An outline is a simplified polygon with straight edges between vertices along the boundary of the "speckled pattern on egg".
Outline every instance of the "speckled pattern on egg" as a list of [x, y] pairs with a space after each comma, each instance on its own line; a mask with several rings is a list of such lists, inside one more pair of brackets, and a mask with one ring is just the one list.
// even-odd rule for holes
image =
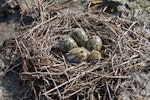
[[86, 33], [83, 29], [79, 28], [77, 28], [73, 30], [71, 34], [72, 38], [76, 41], [79, 46], [85, 46], [86, 41], [87, 43], [88, 37]]
[[93, 37], [90, 37], [86, 44], [86, 48], [91, 51], [94, 50], [100, 51], [102, 47], [102, 41], [100, 37], [96, 36], [91, 36]]
[[58, 42], [58, 47], [64, 52], [66, 52], [66, 58], [68, 62], [73, 63], [79, 63], [85, 61], [90, 61], [94, 62], [99, 60], [101, 58], [101, 54], [100, 51], [102, 47], [102, 41], [100, 37], [98, 36], [91, 36], [88, 40], [88, 36], [85, 31], [81, 28], [76, 28], [72, 31], [71, 35], [66, 35], [59, 39]]
[[61, 50], [65, 52], [67, 52], [72, 49], [78, 47], [76, 42], [74, 41], [75, 40], [68, 36], [64, 36], [58, 40], [58, 45]]

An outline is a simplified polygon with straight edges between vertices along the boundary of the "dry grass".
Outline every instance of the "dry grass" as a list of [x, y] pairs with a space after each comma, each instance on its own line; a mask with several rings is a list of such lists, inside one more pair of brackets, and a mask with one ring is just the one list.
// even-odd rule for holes
[[[98, 100], [109, 100], [117, 99], [117, 96], [123, 88], [119, 85], [123, 82], [131, 78], [132, 73], [142, 69], [146, 66], [142, 64], [146, 61], [150, 59], [150, 43], [147, 38], [143, 33], [138, 33], [134, 32], [134, 28], [139, 25], [137, 23], [104, 13], [94, 14], [86, 12], [81, 14], [71, 14], [57, 15], [51, 16], [48, 20], [44, 20], [42, 16], [42, 22], [38, 22], [38, 24], [30, 29], [25, 33], [15, 38], [19, 51], [18, 52], [23, 59], [23, 70], [20, 74], [21, 79], [26, 81], [30, 84], [33, 91], [36, 99], [42, 100], [42, 98], [53, 99], [72, 99], [79, 100], [83, 99]], [[70, 34], [71, 30], [77, 27], [82, 27], [86, 32], [89, 36], [97, 34], [102, 39], [103, 43], [103, 47], [101, 53], [103, 58], [94, 64], [92, 63], [83, 62], [79, 64], [72, 64], [66, 61], [64, 53], [60, 51], [57, 45], [57, 40], [65, 34]]]

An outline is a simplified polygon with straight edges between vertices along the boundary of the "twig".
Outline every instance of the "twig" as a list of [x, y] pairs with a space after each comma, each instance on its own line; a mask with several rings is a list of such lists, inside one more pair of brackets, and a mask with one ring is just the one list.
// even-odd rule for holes
[[57, 89], [58, 88], [59, 88], [67, 84], [68, 83], [69, 83], [74, 80], [82, 77], [86, 74], [95, 70], [99, 68], [101, 66], [96, 66], [96, 67], [92, 69], [85, 72], [83, 72], [79, 75], [63, 83], [52, 89], [44, 93], [44, 95], [45, 95]]
[[109, 99], [112, 100], [112, 98], [110, 92], [107, 81], [105, 82], [107, 91], [109, 96]]

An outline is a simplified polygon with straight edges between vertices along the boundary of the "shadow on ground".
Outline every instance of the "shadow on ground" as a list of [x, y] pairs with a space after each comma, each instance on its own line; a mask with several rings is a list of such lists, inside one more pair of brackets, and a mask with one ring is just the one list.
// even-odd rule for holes
[[[24, 25], [29, 25], [33, 22], [33, 18], [29, 16], [23, 15], [20, 14], [20, 7], [17, 5], [13, 7], [8, 4], [8, 0], [0, 0], [0, 45], [2, 45], [5, 40], [7, 41], [7, 38], [9, 41], [9, 38], [17, 36], [15, 35], [16, 31], [15, 30], [16, 26], [21, 25], [23, 21]], [[30, 100], [26, 98], [27, 94], [29, 97], [28, 93], [30, 93], [30, 88], [27, 84], [22, 81], [21, 80], [17, 71], [21, 68], [21, 64], [20, 66], [15, 67], [15, 69], [13, 69], [5, 74], [2, 78], [2, 76], [0, 76], [0, 89], [2, 92], [2, 94], [0, 94], [0, 96], [2, 95], [3, 97], [0, 97], [0, 100]], [[5, 57], [5, 53], [6, 47], [1, 46], [0, 48], [0, 71], [1, 73], [4, 69], [9, 68], [7, 69], [14, 67], [12, 66], [14, 65], [10, 64], [10, 60]], [[15, 1], [17, 0], [13, 0]], [[3, 50], [4, 48], [5, 50]]]
[[6, 22], [9, 23], [7, 22], [12, 22], [16, 23], [16, 22], [20, 23], [21, 22], [25, 24], [23, 25], [31, 25], [31, 23], [35, 20], [30, 16], [26, 16], [26, 14], [22, 14], [20, 13], [21, 9], [20, 9], [19, 5], [16, 5], [12, 7], [11, 5], [7, 3], [9, 1], [5, 0], [1, 0], [0, 3], [0, 23]]

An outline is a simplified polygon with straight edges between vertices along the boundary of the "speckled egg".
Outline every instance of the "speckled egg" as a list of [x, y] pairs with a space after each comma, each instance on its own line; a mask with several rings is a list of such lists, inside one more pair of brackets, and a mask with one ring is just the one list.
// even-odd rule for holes
[[57, 43], [59, 47], [62, 51], [67, 52], [72, 49], [78, 47], [77, 44], [74, 39], [68, 36], [64, 36], [58, 40], [58, 43]]
[[100, 60], [101, 56], [101, 53], [95, 50], [93, 50], [90, 52], [90, 56], [89, 54], [87, 61], [96, 61]]
[[72, 38], [76, 41], [79, 46], [85, 46], [86, 41], [87, 43], [88, 37], [86, 33], [83, 29], [79, 28], [77, 28], [73, 30], [71, 34]]
[[91, 51], [94, 50], [100, 51], [102, 47], [102, 41], [100, 37], [96, 36], [93, 36], [89, 38], [86, 44], [86, 48]]
[[79, 63], [87, 60], [88, 57], [90, 53], [88, 50], [82, 47], [77, 47], [79, 48], [73, 48], [73, 49], [69, 51], [70, 52], [66, 54], [66, 56], [67, 60], [71, 63]]

